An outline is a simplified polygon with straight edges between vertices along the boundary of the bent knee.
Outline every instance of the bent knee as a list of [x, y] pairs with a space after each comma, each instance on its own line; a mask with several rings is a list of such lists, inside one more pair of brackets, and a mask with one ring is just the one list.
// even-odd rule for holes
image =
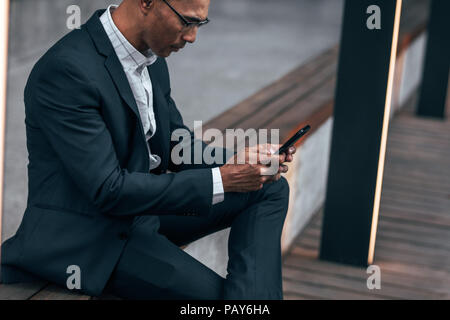
[[285, 197], [289, 198], [290, 189], [289, 184], [286, 178], [282, 176], [276, 183], [277, 184], [279, 189], [279, 193]]
[[286, 178], [282, 176], [279, 180], [272, 183], [268, 185], [269, 187], [268, 189], [269, 193], [277, 198], [285, 199], [289, 199], [289, 197], [290, 189], [289, 184]]
[[281, 184], [281, 187], [284, 193], [288, 196], [289, 196], [290, 189], [289, 184], [286, 178], [282, 176], [278, 182], [279, 183]]

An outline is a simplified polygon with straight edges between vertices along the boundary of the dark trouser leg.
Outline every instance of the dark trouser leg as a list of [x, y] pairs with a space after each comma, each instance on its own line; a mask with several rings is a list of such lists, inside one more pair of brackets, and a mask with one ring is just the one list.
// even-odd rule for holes
[[[284, 178], [278, 182], [265, 185], [262, 190], [249, 193], [230, 193], [225, 195], [225, 201], [214, 206], [210, 217], [164, 216], [144, 216], [136, 218], [134, 227], [123, 253], [107, 286], [107, 291], [123, 298], [134, 299], [282, 299], [281, 260], [280, 238], [288, 205], [288, 185]], [[178, 247], [230, 226], [228, 274], [226, 280]], [[156, 221], [160, 221], [159, 232], [156, 232], [158, 226]]]
[[155, 230], [155, 222], [148, 219], [141, 219], [140, 223], [135, 226], [116, 267], [105, 289], [105, 293], [110, 293], [123, 299], [150, 300], [168, 299], [173, 300], [185, 299], [206, 300], [218, 300], [223, 298], [223, 289], [224, 279], [216, 273], [192, 257]]
[[177, 216], [161, 216], [159, 232], [178, 245], [183, 245], [196, 240], [204, 236], [231, 226], [230, 236], [228, 246], [229, 251], [228, 274], [224, 286], [223, 299], [282, 299], [281, 254], [281, 234], [288, 207], [289, 189], [286, 179], [282, 178], [279, 182], [265, 185], [262, 190], [249, 193], [230, 193], [225, 195], [225, 201], [214, 206], [211, 215], [206, 218]]

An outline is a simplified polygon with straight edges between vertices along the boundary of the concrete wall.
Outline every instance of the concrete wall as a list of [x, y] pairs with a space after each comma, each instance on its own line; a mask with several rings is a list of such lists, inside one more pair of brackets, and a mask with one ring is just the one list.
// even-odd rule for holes
[[310, 220], [314, 214], [318, 212], [322, 207], [325, 200], [331, 144], [333, 121], [331, 116], [321, 127], [305, 140], [298, 151], [298, 155], [293, 166], [291, 173], [288, 177], [291, 186], [291, 195], [289, 212], [285, 225], [282, 245], [283, 251], [286, 251]]
[[391, 118], [401, 109], [416, 90], [420, 86], [424, 63], [424, 58], [427, 39], [427, 33], [423, 32], [420, 36], [415, 39], [406, 49], [399, 53], [396, 64], [396, 69], [395, 82], [392, 101]]
[[402, 82], [402, 86], [401, 86], [398, 104], [398, 107], [403, 106], [408, 100], [417, 88], [421, 83], [421, 79], [423, 72], [424, 63], [425, 55], [425, 51], [427, 40], [427, 33], [423, 33], [420, 37], [417, 38], [405, 52], [405, 59], [403, 71]]

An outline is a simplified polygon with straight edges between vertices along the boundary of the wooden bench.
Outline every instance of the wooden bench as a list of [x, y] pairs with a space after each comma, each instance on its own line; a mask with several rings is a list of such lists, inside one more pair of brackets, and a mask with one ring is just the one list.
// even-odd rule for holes
[[[337, 45], [315, 57], [286, 75], [207, 123], [203, 126], [203, 130], [214, 128], [223, 131], [228, 128], [232, 129], [239, 128], [246, 130], [251, 128], [280, 129], [280, 140], [283, 141], [306, 124], [310, 124], [312, 128], [310, 135], [332, 116], [339, 49]], [[34, 282], [6, 285], [0, 283], [0, 299], [30, 300], [66, 300], [115, 299], [115, 297], [106, 295], [99, 297], [93, 297], [73, 293], [66, 289], [46, 282]], [[425, 31], [427, 22], [429, 0], [410, 0], [404, 3], [400, 32], [398, 55], [402, 54], [415, 39]]]

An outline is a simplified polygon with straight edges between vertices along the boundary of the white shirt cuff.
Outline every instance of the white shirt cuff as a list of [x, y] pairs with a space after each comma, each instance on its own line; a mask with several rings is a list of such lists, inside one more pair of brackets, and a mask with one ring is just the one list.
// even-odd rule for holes
[[213, 193], [212, 204], [214, 205], [216, 204], [224, 201], [224, 191], [222, 179], [220, 171], [221, 170], [217, 167], [212, 169], [213, 187]]

